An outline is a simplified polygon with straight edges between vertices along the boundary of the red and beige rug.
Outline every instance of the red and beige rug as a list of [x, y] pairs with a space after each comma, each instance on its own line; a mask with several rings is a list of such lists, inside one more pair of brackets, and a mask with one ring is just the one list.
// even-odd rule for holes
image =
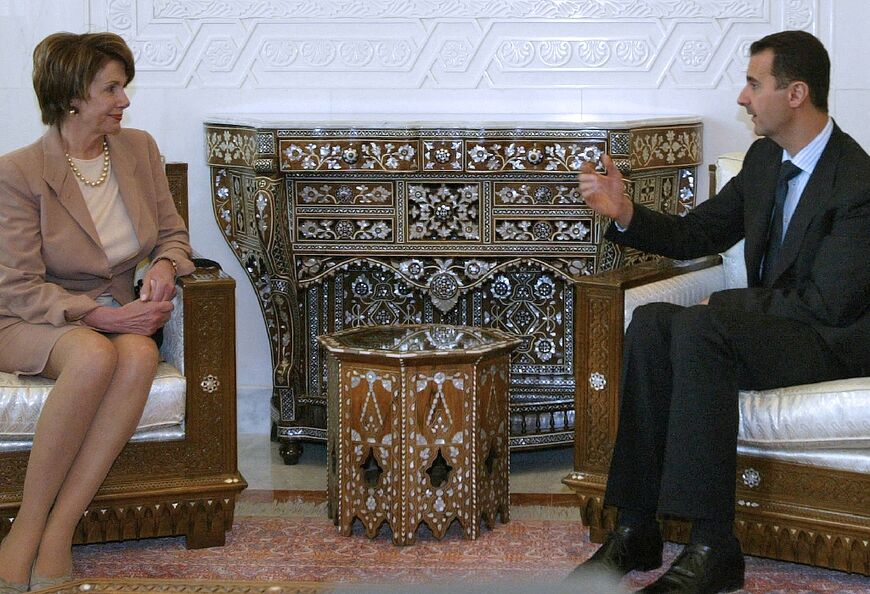
[[[243, 517], [238, 517], [224, 547], [200, 550], [187, 550], [182, 538], [168, 538], [76, 547], [74, 557], [74, 577], [81, 582], [57, 591], [96, 592], [243, 592], [277, 594], [284, 592], [404, 592], [473, 593], [574, 592], [582, 590], [561, 581], [569, 572], [595, 550], [580, 522], [572, 520], [516, 519], [483, 532], [476, 541], [465, 540], [455, 525], [440, 542], [422, 527], [414, 546], [394, 547], [386, 527], [376, 539], [367, 539], [360, 528], [350, 537], [341, 537], [327, 517]], [[842, 594], [870, 592], [870, 578], [758, 558], [747, 558], [746, 593], [827, 592]], [[662, 571], [629, 574], [621, 584], [630, 591], [652, 580]], [[675, 557], [680, 547], [666, 545], [666, 566]]]

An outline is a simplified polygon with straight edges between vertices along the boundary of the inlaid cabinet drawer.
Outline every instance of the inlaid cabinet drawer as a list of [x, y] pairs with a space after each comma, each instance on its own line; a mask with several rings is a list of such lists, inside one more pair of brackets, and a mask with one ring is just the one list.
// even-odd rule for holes
[[606, 151], [605, 133], [601, 133], [602, 138], [586, 139], [568, 137], [559, 141], [541, 141], [521, 138], [515, 139], [507, 138], [476, 141], [466, 140], [467, 170], [477, 172], [491, 172], [522, 171], [530, 173], [567, 172], [578, 172], [584, 163], [589, 162], [597, 164], [600, 158]]
[[580, 194], [577, 183], [573, 179], [569, 180], [552, 181], [538, 180], [503, 182], [493, 182], [493, 198], [495, 206], [519, 207], [534, 206], [576, 206], [585, 204]]
[[413, 172], [418, 171], [419, 142], [415, 139], [397, 142], [377, 139], [331, 140], [283, 139], [279, 142], [281, 171], [380, 171]]
[[370, 183], [363, 181], [352, 183], [327, 179], [312, 178], [306, 180], [293, 182], [290, 191], [293, 202], [298, 206], [325, 206], [329, 205], [342, 207], [351, 206], [394, 206], [395, 189], [393, 183], [388, 181], [374, 181]]
[[526, 213], [520, 212], [509, 215], [499, 214], [494, 219], [494, 243], [501, 243], [554, 242], [590, 245], [594, 243], [594, 214], [591, 210], [571, 212], [568, 216], [550, 217], [532, 212]]
[[392, 241], [394, 237], [394, 229], [395, 223], [393, 218], [379, 218], [367, 213], [367, 218], [355, 218], [313, 217], [299, 216], [296, 221], [296, 241], [302, 242], [311, 241], [328, 241], [345, 242], [349, 241], [372, 242]]

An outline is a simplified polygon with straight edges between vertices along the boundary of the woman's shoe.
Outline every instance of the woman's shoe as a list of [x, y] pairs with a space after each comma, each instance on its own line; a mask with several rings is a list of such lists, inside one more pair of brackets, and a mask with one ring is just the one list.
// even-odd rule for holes
[[46, 589], [56, 587], [72, 580], [71, 569], [68, 573], [62, 576], [52, 578], [39, 576], [36, 574], [32, 574], [30, 584], [30, 591], [35, 592]]
[[9, 582], [2, 578], [0, 578], [0, 594], [19, 594], [23, 593], [28, 592], [29, 588], [27, 583], [19, 584]]

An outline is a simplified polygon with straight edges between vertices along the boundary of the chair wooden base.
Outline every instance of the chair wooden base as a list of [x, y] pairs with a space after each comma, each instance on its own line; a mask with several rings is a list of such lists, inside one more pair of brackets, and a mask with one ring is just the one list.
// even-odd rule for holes
[[[185, 438], [180, 440], [130, 443], [124, 448], [94, 500], [80, 522], [75, 540], [80, 544], [156, 536], [184, 535], [189, 549], [223, 545], [225, 531], [231, 528], [236, 495], [247, 486], [237, 469], [234, 310], [234, 281], [217, 269], [208, 269], [179, 279], [184, 301], [185, 375], [187, 382], [185, 428]], [[29, 451], [0, 452], [0, 537], [5, 536], [20, 504]]]
[[[75, 543], [91, 543], [159, 536], [186, 536], [188, 549], [224, 545], [226, 531], [232, 526], [236, 495], [248, 485], [238, 472], [236, 434], [235, 282], [218, 268], [198, 268], [193, 274], [177, 279], [183, 298], [184, 373], [186, 380], [185, 434], [183, 439], [127, 443], [78, 526]], [[29, 451], [0, 451], [0, 538], [6, 535], [20, 504]], [[167, 169], [180, 212], [186, 216], [186, 176], [186, 165], [170, 164]]]
[[[766, 557], [870, 575], [870, 474], [842, 471], [758, 457], [740, 455], [737, 462], [735, 531], [746, 554]], [[577, 283], [575, 327], [589, 329], [587, 340], [577, 343], [577, 379], [574, 472], [562, 480], [578, 495], [583, 520], [594, 542], [600, 542], [615, 525], [616, 510], [603, 506], [603, 500], [610, 458], [616, 438], [622, 346], [625, 290], [697, 269], [718, 264], [718, 257], [688, 266], [676, 266], [666, 262], [641, 265], [590, 277]], [[666, 539], [683, 542], [688, 538], [688, 523], [668, 520], [663, 524]]]
[[80, 523], [74, 540], [75, 544], [85, 544], [168, 536], [185, 536], [187, 548], [192, 549], [205, 548], [225, 545], [225, 532], [231, 528], [234, 514], [235, 493], [224, 493], [217, 496], [198, 499], [189, 496], [181, 498], [158, 498], [144, 505], [131, 498], [129, 503], [114, 502], [108, 505], [93, 504], [84, 515]]
[[[870, 505], [866, 500], [870, 491], [870, 476], [866, 475], [739, 456], [738, 467], [763, 467], [773, 473], [780, 473], [779, 481], [765, 489], [737, 486], [738, 505], [734, 529], [745, 554], [870, 575]], [[574, 472], [562, 481], [573, 489], [580, 502], [582, 522], [590, 529], [590, 540], [601, 543], [608, 533], [616, 527], [616, 509], [602, 505], [607, 475]], [[675, 542], [687, 542], [690, 523], [674, 519], [664, 519], [663, 532], [666, 539]], [[845, 505], [839, 511], [821, 508], [814, 489], [825, 490], [827, 504], [834, 489], [842, 493]]]

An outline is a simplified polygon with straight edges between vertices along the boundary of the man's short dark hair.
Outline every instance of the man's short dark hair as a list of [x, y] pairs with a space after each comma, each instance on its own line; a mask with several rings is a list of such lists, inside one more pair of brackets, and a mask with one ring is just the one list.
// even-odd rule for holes
[[772, 73], [780, 89], [795, 81], [801, 81], [807, 84], [811, 103], [821, 111], [827, 113], [828, 109], [828, 95], [830, 83], [830, 61], [828, 53], [821, 42], [812, 34], [798, 30], [789, 30], [768, 35], [751, 44], [749, 53], [753, 56], [769, 48], [774, 54]]

